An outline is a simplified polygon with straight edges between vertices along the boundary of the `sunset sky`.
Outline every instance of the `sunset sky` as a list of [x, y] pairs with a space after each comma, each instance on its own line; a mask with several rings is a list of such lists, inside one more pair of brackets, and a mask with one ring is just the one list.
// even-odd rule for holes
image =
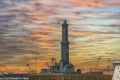
[[[61, 25], [63, 20], [66, 19], [68, 20], [69, 27], [69, 31], [70, 53], [70, 62], [75, 65], [75, 69], [80, 68], [86, 70], [84, 71], [88, 71], [92, 68], [95, 68], [96, 63], [98, 58], [102, 59], [98, 67], [99, 68], [105, 71], [107, 67], [109, 58], [112, 61], [116, 60], [120, 60], [120, 0], [0, 0], [0, 72], [8, 73], [9, 72], [19, 73], [28, 72], [29, 70], [26, 64], [30, 64], [29, 65], [33, 70], [36, 62], [37, 68], [37, 72], [40, 72], [41, 67], [42, 68], [47, 68], [46, 63], [47, 62], [51, 65], [51, 58], [53, 57], [57, 58], [56, 59], [58, 63], [60, 59], [61, 47], [60, 43], [61, 41]], [[113, 68], [112, 63], [110, 63], [110, 68], [112, 69]]]

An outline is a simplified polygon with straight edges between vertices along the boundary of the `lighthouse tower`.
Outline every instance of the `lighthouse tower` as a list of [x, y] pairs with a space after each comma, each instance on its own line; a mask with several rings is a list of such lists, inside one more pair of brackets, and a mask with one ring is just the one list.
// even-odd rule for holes
[[62, 25], [62, 33], [61, 48], [61, 58], [60, 62], [56, 63], [58, 62], [52, 60], [53, 64], [54, 65], [49, 66], [49, 69], [43, 69], [42, 68], [41, 73], [46, 73], [44, 72], [49, 73], [67, 73], [68, 74], [75, 73], [74, 66], [74, 65], [69, 62], [69, 48], [68, 33], [68, 27], [67, 20], [64, 20], [63, 24]]
[[113, 64], [115, 67], [113, 76], [112, 80], [120, 80], [120, 61], [117, 61], [113, 62]]
[[73, 65], [69, 63], [69, 47], [68, 34], [68, 27], [67, 20], [64, 20], [63, 24], [62, 25], [62, 35], [61, 48], [61, 59], [59, 65], [59, 72], [68, 73], [73, 73], [74, 71], [74, 66]]
[[61, 61], [63, 61], [64, 65], [69, 64], [69, 48], [68, 35], [68, 25], [66, 20], [64, 20], [64, 23], [62, 25], [62, 36], [61, 49]]

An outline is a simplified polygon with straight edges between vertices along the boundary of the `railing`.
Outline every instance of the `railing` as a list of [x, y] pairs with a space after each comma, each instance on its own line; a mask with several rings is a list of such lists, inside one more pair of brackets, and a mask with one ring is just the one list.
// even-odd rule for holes
[[0, 78], [0, 80], [30, 80], [27, 78], [19, 78], [15, 77], [17, 78], [10, 77], [6, 77], [4, 78]]

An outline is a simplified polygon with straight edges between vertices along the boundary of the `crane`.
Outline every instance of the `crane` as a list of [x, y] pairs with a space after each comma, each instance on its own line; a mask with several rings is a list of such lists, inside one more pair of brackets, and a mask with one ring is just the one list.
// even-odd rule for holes
[[29, 66], [31, 65], [27, 63], [26, 66], [28, 67], [29, 71], [27, 72], [31, 73], [34, 73], [34, 70]]
[[99, 57], [97, 61], [95, 67], [95, 69], [96, 71], [100, 62], [101, 58]]
[[49, 65], [47, 61], [46, 64], [47, 68], [51, 67]]
[[55, 58], [51, 58], [52, 64], [53, 67], [56, 63], [56, 59]]
[[110, 70], [110, 64], [111, 60], [109, 58], [107, 59], [108, 63], [107, 67], [108, 73], [109, 76], [110, 72], [109, 74]]

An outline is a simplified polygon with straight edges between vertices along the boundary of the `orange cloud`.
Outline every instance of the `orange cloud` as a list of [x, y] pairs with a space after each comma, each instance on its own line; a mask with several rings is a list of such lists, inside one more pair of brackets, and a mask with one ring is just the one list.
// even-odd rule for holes
[[38, 38], [45, 38], [50, 39], [48, 38], [53, 38], [55, 37], [43, 34], [34, 34], [31, 36]]
[[35, 2], [34, 4], [33, 2], [33, 6], [36, 8], [40, 8], [43, 7], [43, 4], [39, 2]]
[[94, 34], [120, 34], [120, 33], [114, 32], [96, 32], [84, 31], [76, 31], [78, 30], [72, 31], [73, 30], [69, 31], [70, 36], [71, 35], [76, 35], [77, 36], [81, 35], [82, 36]]
[[110, 5], [110, 3], [100, 2], [96, 2], [86, 1], [76, 0], [78, 1], [73, 1], [74, 4], [78, 5], [91, 6], [106, 6]]
[[[49, 17], [50, 16], [54, 14], [54, 10], [35, 10], [31, 11], [24, 12], [22, 13], [26, 15], [22, 15], [25, 17], [20, 18], [22, 17], [16, 17], [19, 19], [23, 21], [24, 23], [23, 24], [26, 22], [30, 22], [34, 23], [34, 22], [36, 23], [40, 23], [47, 22], [47, 21]], [[37, 3], [35, 4], [38, 5]], [[39, 7], [40, 6], [38, 6], [38, 7]]]
[[57, 29], [52, 30], [48, 29], [44, 29], [46, 30], [41, 30], [41, 32], [43, 32], [47, 34], [48, 32], [48, 34], [51, 33], [57, 33], [55, 32], [59, 33], [61, 31], [59, 30], [55, 30]]
[[16, 66], [8, 65], [3, 66], [5, 67], [0, 67], [1, 71], [1, 72], [6, 73], [12, 72], [15, 73], [26, 73], [26, 67], [24, 66]]

